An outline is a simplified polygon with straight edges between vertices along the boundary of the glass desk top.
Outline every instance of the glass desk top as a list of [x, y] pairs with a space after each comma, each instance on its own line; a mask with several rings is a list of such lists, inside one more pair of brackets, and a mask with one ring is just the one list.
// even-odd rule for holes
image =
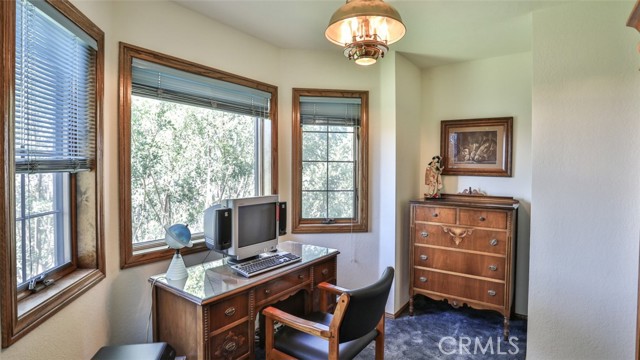
[[257, 283], [266, 278], [270, 278], [277, 274], [286, 272], [291, 269], [312, 262], [339, 254], [339, 250], [290, 241], [278, 243], [278, 250], [292, 253], [301, 257], [301, 261], [254, 276], [246, 278], [234, 272], [230, 267], [226, 266], [227, 258], [203, 263], [187, 267], [188, 277], [181, 280], [167, 280], [164, 273], [150, 277], [149, 281], [156, 284], [177, 292], [197, 303], [203, 303], [212, 298]]

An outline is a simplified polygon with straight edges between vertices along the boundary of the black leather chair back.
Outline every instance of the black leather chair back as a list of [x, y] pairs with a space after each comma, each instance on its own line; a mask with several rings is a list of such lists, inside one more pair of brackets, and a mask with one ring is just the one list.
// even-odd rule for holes
[[349, 291], [350, 299], [340, 329], [340, 343], [350, 341], [361, 337], [373, 330], [378, 323], [385, 310], [385, 307], [394, 277], [394, 269], [391, 267], [387, 267], [378, 281], [368, 286], [362, 288]]

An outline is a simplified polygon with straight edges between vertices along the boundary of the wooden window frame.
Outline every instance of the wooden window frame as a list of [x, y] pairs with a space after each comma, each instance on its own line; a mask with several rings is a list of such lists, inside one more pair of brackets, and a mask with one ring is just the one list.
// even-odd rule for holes
[[78, 245], [77, 227], [76, 194], [75, 187], [78, 175], [70, 174], [71, 238], [72, 262], [47, 277], [56, 282], [52, 285], [34, 293], [25, 290], [21, 291], [17, 290], [16, 265], [15, 210], [14, 206], [15, 178], [13, 140], [13, 125], [15, 117], [14, 99], [15, 69], [16, 1], [0, 1], [0, 10], [1, 25], [0, 30], [0, 41], [3, 54], [3, 62], [0, 75], [0, 108], [2, 112], [0, 119], [3, 134], [0, 138], [2, 150], [0, 161], [5, 165], [0, 173], [0, 182], [4, 185], [0, 190], [1, 203], [0, 210], [0, 262], [2, 301], [1, 305], [2, 317], [2, 348], [6, 348], [13, 344], [106, 277], [105, 264], [103, 224], [102, 115], [104, 87], [104, 32], [67, 0], [44, 0], [50, 5], [76, 25], [97, 42], [97, 48], [95, 68], [96, 74], [96, 160], [95, 171], [88, 173], [95, 182], [95, 230], [95, 238], [87, 239], [91, 244]]
[[[131, 100], [132, 86], [131, 82], [132, 66], [132, 58], [136, 58], [191, 73], [260, 90], [271, 93], [270, 119], [272, 124], [271, 143], [271, 194], [277, 194], [278, 175], [277, 148], [278, 131], [277, 120], [277, 87], [264, 83], [168, 55], [129, 44], [121, 42], [119, 48], [119, 143], [118, 148], [119, 154], [120, 222], [120, 267], [124, 269], [154, 262], [171, 259], [176, 250], [168, 248], [163, 241], [150, 241], [137, 247], [132, 241], [131, 212]], [[207, 250], [204, 240], [194, 241], [194, 245], [190, 248], [183, 248], [180, 254], [185, 255]]]
[[[292, 233], [337, 233], [368, 232], [368, 118], [368, 91], [335, 90], [294, 88], [292, 106], [292, 229]], [[357, 171], [358, 175], [357, 184], [357, 214], [355, 219], [337, 219], [329, 224], [322, 219], [302, 219], [302, 133], [300, 113], [300, 96], [320, 97], [361, 98], [361, 112], [358, 147]]]

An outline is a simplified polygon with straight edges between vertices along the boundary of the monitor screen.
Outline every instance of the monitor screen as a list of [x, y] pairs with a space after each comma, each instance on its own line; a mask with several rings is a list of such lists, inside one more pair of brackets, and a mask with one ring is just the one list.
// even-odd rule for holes
[[238, 247], [240, 248], [256, 244], [276, 238], [277, 222], [275, 221], [277, 208], [275, 203], [267, 203], [263, 204], [247, 205], [238, 207], [238, 223], [243, 226], [238, 226]]

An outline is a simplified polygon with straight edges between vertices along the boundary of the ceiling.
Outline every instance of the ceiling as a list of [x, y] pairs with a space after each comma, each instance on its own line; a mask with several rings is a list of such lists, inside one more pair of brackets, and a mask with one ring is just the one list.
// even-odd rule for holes
[[[531, 47], [531, 11], [555, 5], [561, 1], [517, 0], [397, 0], [387, 2], [398, 10], [407, 29], [405, 37], [389, 47], [401, 53], [419, 67], [424, 68], [450, 63], [499, 56], [528, 51]], [[184, 6], [222, 23], [281, 48], [294, 49], [323, 49], [336, 51], [336, 56], [342, 56], [342, 50], [325, 39], [324, 31], [331, 16], [345, 1], [335, 0], [288, 0], [284, 1], [262, 0], [172, 0]]]

